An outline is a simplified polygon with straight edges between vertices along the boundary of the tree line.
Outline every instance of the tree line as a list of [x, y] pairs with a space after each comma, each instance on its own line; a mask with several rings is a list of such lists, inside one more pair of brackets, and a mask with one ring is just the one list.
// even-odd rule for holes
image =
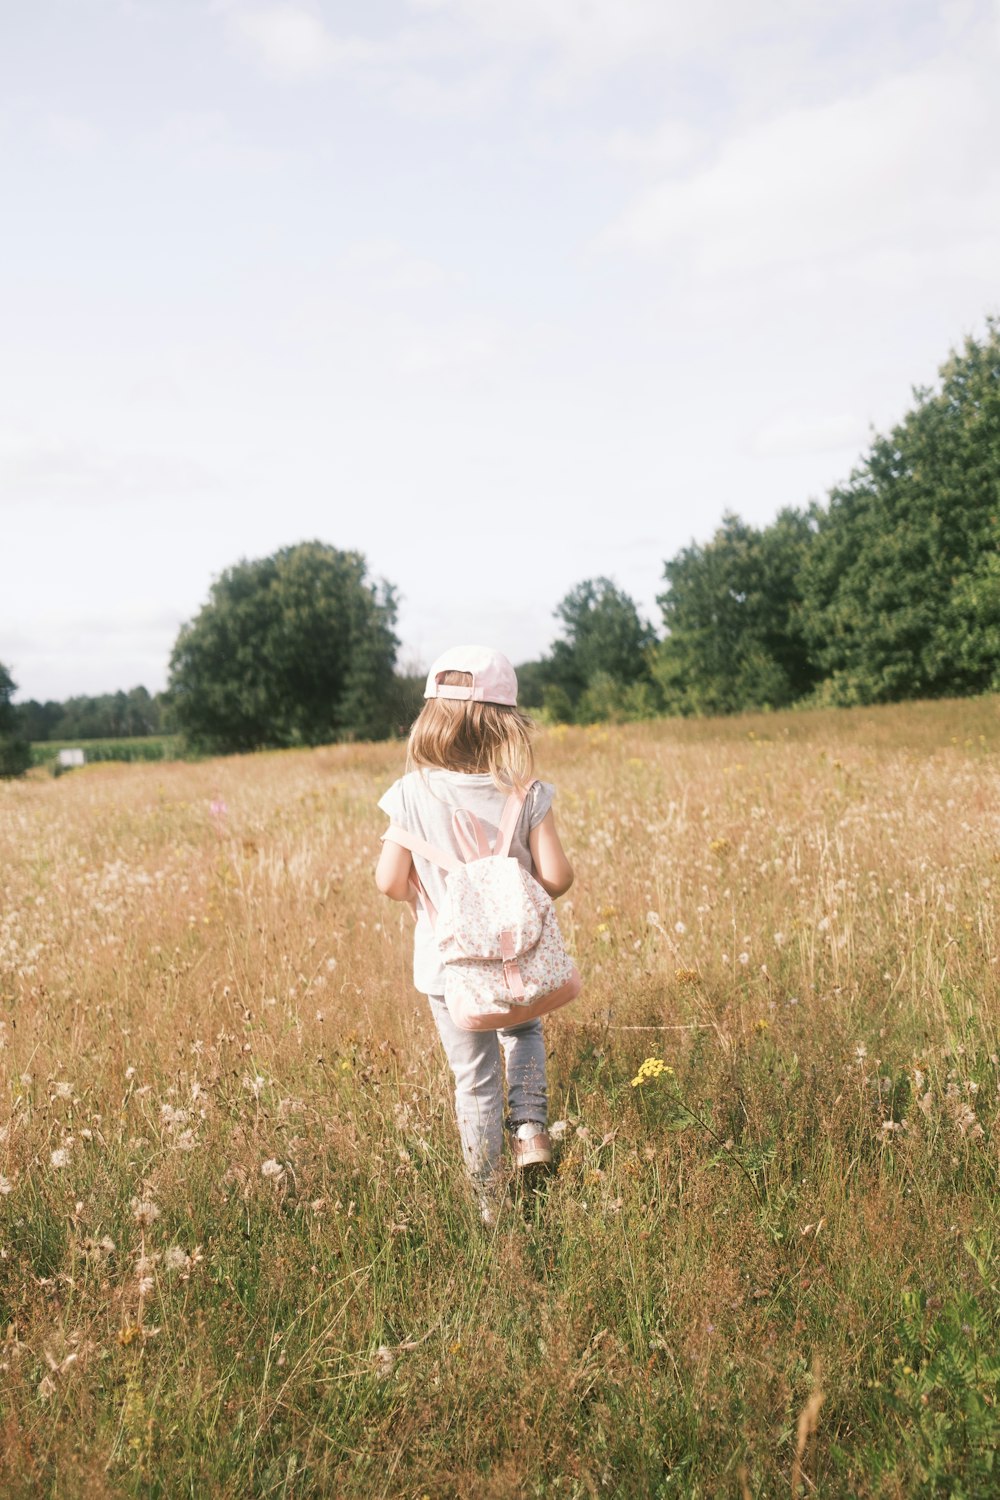
[[983, 339], [972, 338], [941, 367], [939, 387], [915, 390], [912, 408], [888, 435], [876, 435], [846, 482], [831, 491], [827, 503], [783, 510], [769, 526], [755, 528], [729, 512], [708, 543], [692, 543], [665, 564], [663, 593], [659, 594], [663, 634], [657, 639], [630, 599], [607, 579], [592, 580], [573, 589], [557, 610], [564, 632], [546, 658], [525, 672], [534, 701], [560, 717], [580, 720], [721, 713], [807, 704], [844, 706], [1000, 691], [1000, 320], [993, 318]]
[[[796, 705], [854, 705], [1000, 690], [1000, 319], [992, 317], [982, 339], [971, 338], [941, 367], [939, 387], [914, 390], [913, 406], [888, 435], [875, 435], [846, 482], [832, 490], [826, 503], [783, 509], [771, 524], [757, 529], [729, 511], [707, 543], [693, 542], [664, 564], [659, 635], [626, 592], [605, 576], [584, 580], [554, 610], [560, 631], [544, 658], [518, 666], [523, 703], [553, 721], [576, 722], [729, 712]], [[230, 568], [216, 580], [200, 613], [181, 629], [172, 653], [168, 691], [153, 697], [144, 689], [58, 703], [14, 704], [11, 672], [0, 665], [0, 774], [15, 774], [31, 740], [116, 737], [181, 730], [192, 749], [218, 753], [402, 734], [421, 704], [422, 678], [397, 672], [396, 590], [383, 580], [371, 580], [364, 557], [314, 540]]]

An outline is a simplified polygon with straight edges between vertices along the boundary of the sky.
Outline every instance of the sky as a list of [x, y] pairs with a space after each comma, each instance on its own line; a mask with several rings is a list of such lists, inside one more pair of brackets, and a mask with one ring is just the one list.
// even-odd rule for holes
[[309, 539], [364, 553], [371, 576], [399, 589], [400, 665], [416, 669], [454, 642], [485, 641], [520, 661], [540, 656], [557, 633], [554, 606], [580, 580], [609, 575], [657, 626], [664, 561], [694, 540], [707, 541], [728, 509], [763, 526], [784, 506], [824, 499], [958, 346], [1000, 310], [1000, 4], [992, 0], [388, 0], [0, 0], [0, 655], [27, 700], [166, 686], [171, 645], [226, 567]]

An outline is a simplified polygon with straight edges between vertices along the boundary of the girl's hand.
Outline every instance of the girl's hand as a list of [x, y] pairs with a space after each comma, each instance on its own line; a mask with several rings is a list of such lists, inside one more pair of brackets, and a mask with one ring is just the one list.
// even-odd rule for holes
[[380, 892], [394, 900], [411, 902], [414, 898], [410, 882], [412, 870], [412, 858], [409, 850], [384, 838], [375, 871], [375, 882]]
[[573, 883], [574, 871], [564, 851], [555, 824], [554, 815], [551, 809], [542, 821], [529, 833], [529, 846], [537, 880], [551, 897], [557, 897], [565, 893]]

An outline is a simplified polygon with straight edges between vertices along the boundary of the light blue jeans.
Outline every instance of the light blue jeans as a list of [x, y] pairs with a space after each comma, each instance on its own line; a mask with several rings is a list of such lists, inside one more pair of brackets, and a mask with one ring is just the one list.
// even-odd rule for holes
[[544, 1127], [547, 1122], [546, 1057], [541, 1019], [535, 1019], [519, 1026], [498, 1030], [469, 1032], [455, 1025], [442, 996], [428, 996], [431, 1011], [454, 1077], [456, 1114], [466, 1167], [475, 1182], [486, 1183], [500, 1164], [503, 1139], [503, 1077], [506, 1072], [508, 1114], [506, 1123], [509, 1130], [532, 1120]]

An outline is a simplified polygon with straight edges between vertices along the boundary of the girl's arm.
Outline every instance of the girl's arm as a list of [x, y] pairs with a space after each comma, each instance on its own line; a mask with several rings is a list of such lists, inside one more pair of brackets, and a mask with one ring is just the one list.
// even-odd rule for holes
[[550, 809], [545, 818], [529, 832], [529, 846], [537, 880], [551, 897], [557, 897], [565, 893], [573, 883], [574, 872], [562, 846], [555, 824], [554, 815]]
[[412, 866], [412, 858], [410, 851], [397, 844], [385, 839], [382, 844], [375, 872], [375, 880], [378, 890], [393, 900], [402, 901], [412, 901], [413, 893], [409, 883]]

